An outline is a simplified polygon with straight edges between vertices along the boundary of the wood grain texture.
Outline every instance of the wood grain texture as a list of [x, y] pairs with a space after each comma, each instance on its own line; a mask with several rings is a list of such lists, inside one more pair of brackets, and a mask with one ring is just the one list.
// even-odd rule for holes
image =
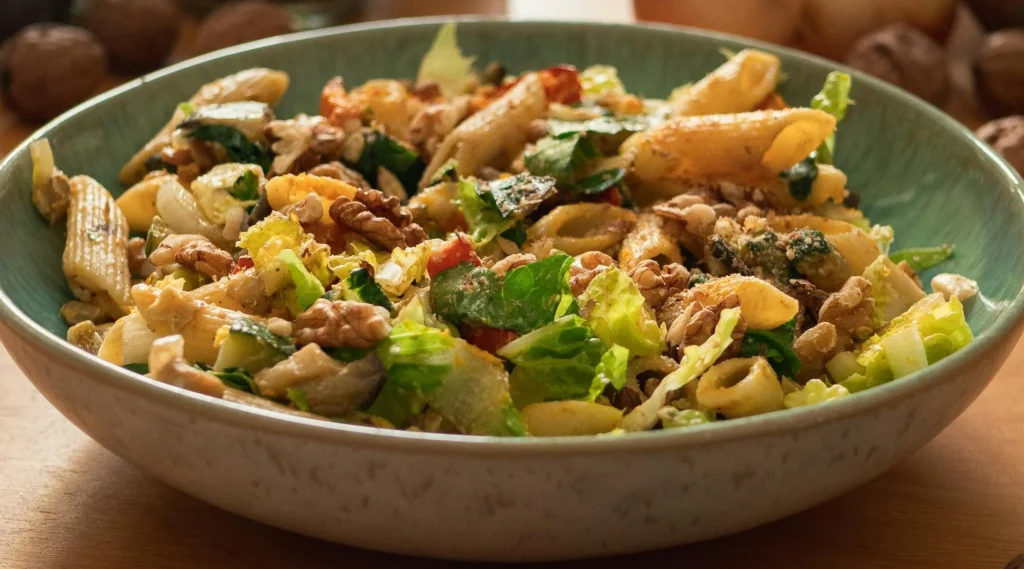
[[[60, 416], [31, 385], [0, 348], [0, 567], [15, 569], [62, 569], [216, 567], [225, 569], [263, 567], [451, 567], [451, 563], [412, 559], [356, 550], [313, 540], [257, 524], [207, 506], [158, 482], [98, 446]], [[1024, 551], [1024, 397], [1024, 343], [977, 402], [943, 434], [905, 462], [855, 492], [791, 518], [735, 536], [691, 546], [608, 561], [567, 563], [564, 567], [676, 566], [701, 567], [968, 568], [999, 568]], [[6, 153], [34, 130], [0, 105], [0, 156]], [[432, 4], [418, 1], [375, 3], [373, 17], [419, 14], [410, 4]], [[975, 123], [968, 99], [959, 99], [961, 121]], [[496, 11], [502, 2], [481, 2], [480, 11]]]

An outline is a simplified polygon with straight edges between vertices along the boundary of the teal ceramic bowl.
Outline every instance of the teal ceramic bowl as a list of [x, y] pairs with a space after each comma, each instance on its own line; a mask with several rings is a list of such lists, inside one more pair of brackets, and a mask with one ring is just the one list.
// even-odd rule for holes
[[[922, 372], [833, 403], [692, 428], [615, 437], [509, 440], [394, 432], [307, 420], [238, 406], [146, 380], [76, 350], [63, 341], [65, 329], [57, 310], [71, 296], [60, 269], [63, 233], [44, 225], [30, 203], [31, 164], [27, 145], [20, 146], [0, 164], [0, 334], [7, 349], [40, 391], [71, 421], [111, 451], [184, 492], [248, 518], [312, 536], [375, 550], [445, 558], [516, 561], [589, 557], [647, 550], [720, 536], [768, 522], [828, 500], [875, 477], [935, 436], [969, 405], [995, 374], [1021, 334], [1024, 224], [1022, 180], [986, 146], [938, 110], [905, 93], [855, 73], [854, 106], [839, 131], [838, 161], [874, 221], [896, 226], [897, 247], [955, 243], [957, 254], [943, 269], [977, 278], [984, 296], [968, 302], [968, 317], [978, 339], [959, 353]], [[35, 134], [51, 139], [59, 166], [69, 173], [90, 173], [118, 193], [118, 167], [163, 124], [172, 108], [208, 80], [256, 65], [289, 71], [293, 85], [280, 106], [280, 115], [316, 111], [321, 85], [338, 73], [353, 85], [374, 77], [412, 77], [437, 28], [438, 21], [404, 21], [346, 28], [271, 40], [185, 63], [135, 81], [67, 113]], [[462, 46], [482, 63], [499, 59], [515, 72], [559, 63], [616, 65], [631, 91], [663, 97], [675, 86], [695, 80], [721, 63], [720, 47], [738, 50], [752, 42], [667, 27], [465, 20], [458, 29]], [[757, 45], [781, 56], [787, 78], [781, 89], [788, 102], [808, 101], [834, 64], [775, 46]]]

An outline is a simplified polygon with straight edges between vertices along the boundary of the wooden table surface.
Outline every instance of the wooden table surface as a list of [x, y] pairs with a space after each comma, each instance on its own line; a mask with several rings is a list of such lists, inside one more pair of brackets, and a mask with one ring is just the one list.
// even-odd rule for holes
[[[378, 554], [317, 541], [264, 526], [215, 509], [161, 484], [99, 446], [61, 417], [31, 385], [0, 348], [0, 567], [16, 569], [73, 569], [215, 567], [225, 569], [267, 567], [449, 567], [448, 563]], [[951, 427], [913, 456], [874, 481], [838, 499], [776, 523], [733, 536], [686, 547], [605, 561], [569, 563], [565, 567], [678, 566], [694, 567], [975, 568], [1000, 568], [1024, 551], [1024, 389], [1024, 347], [1022, 343], [987, 390]], [[0, 157], [28, 135], [33, 127], [20, 121], [0, 105]], [[376, 3], [374, 16], [404, 15], [410, 3], [392, 2]], [[485, 0], [471, 3], [476, 11], [502, 10], [504, 3]], [[532, 1], [510, 1], [521, 10]], [[422, 12], [424, 2], [415, 2], [414, 12]]]

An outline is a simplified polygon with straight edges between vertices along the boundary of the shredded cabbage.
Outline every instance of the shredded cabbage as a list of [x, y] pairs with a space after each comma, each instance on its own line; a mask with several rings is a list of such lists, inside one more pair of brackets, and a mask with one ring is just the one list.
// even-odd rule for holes
[[295, 286], [297, 304], [300, 312], [309, 308], [314, 302], [325, 294], [325, 290], [323, 284], [307, 270], [296, 253], [290, 249], [284, 249], [278, 254], [277, 261], [287, 269]]
[[892, 242], [894, 241], [894, 229], [890, 226], [884, 226], [876, 224], [871, 227], [868, 235], [877, 243], [882, 254], [888, 256]]
[[802, 406], [817, 404], [841, 398], [851, 394], [844, 386], [836, 384], [828, 386], [821, 379], [812, 379], [799, 391], [788, 394], [784, 397], [784, 405], [787, 409]]
[[634, 409], [624, 417], [620, 426], [627, 431], [638, 431], [651, 429], [659, 420], [658, 411], [665, 406], [667, 393], [680, 388], [697, 378], [710, 368], [732, 342], [731, 335], [739, 320], [740, 312], [738, 308], [722, 310], [714, 334], [700, 346], [689, 346], [684, 349], [684, 356], [678, 369], [664, 378], [649, 399]]
[[401, 297], [413, 283], [423, 278], [426, 273], [427, 265], [433, 248], [444, 242], [435, 239], [421, 243], [413, 247], [397, 248], [392, 251], [390, 258], [378, 267], [376, 275], [377, 282], [381, 285], [385, 292], [394, 297]]
[[881, 255], [865, 269], [863, 276], [871, 285], [871, 295], [875, 302], [874, 312], [872, 316], [872, 324], [876, 329], [882, 327], [898, 316], [904, 313], [916, 302], [925, 295], [912, 280], [884, 255]]
[[617, 70], [614, 66], [606, 65], [592, 65], [581, 72], [579, 78], [582, 88], [584, 96], [589, 97], [597, 98], [610, 93], [625, 94], [626, 92], [623, 84], [618, 77]]
[[662, 427], [666, 429], [693, 426], [713, 422], [715, 419], [712, 415], [706, 412], [693, 409], [685, 409], [681, 410], [674, 407], [664, 407], [658, 411], [658, 417], [660, 420]]
[[241, 235], [237, 246], [248, 250], [257, 271], [263, 278], [266, 294], [274, 294], [288, 285], [289, 281], [287, 271], [275, 270], [283, 268], [278, 257], [283, 250], [291, 250], [300, 258], [305, 269], [324, 286], [328, 286], [335, 279], [335, 275], [328, 266], [330, 250], [328, 246], [315, 241], [312, 235], [305, 233], [294, 214], [287, 217], [279, 213], [274, 213], [258, 223]]
[[612, 345], [602, 356], [595, 370], [588, 395], [589, 401], [595, 401], [604, 391], [609, 384], [617, 391], [625, 385], [626, 379], [626, 371], [629, 358], [629, 350], [619, 345]]
[[617, 268], [612, 267], [595, 277], [584, 292], [578, 299], [581, 311], [596, 336], [609, 346], [616, 344], [628, 349], [630, 353], [639, 356], [659, 355], [663, 350], [662, 331], [635, 284], [627, 275]]
[[450, 98], [465, 92], [471, 79], [471, 70], [475, 57], [468, 57], [464, 56], [457, 44], [456, 30], [456, 23], [446, 23], [441, 26], [430, 49], [425, 55], [421, 62], [417, 77], [417, 86], [432, 82], [436, 83], [445, 97]]

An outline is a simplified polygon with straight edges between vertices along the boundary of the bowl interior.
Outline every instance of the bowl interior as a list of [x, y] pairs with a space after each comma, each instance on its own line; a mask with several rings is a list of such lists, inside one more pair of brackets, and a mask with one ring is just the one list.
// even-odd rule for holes
[[[1017, 296], [1024, 281], [1024, 263], [1019, 244], [1024, 241], [1024, 209], [1020, 178], [951, 119], [926, 104], [877, 81], [856, 76], [852, 96], [857, 101], [839, 127], [836, 164], [849, 175], [849, 188], [861, 194], [863, 207], [873, 222], [892, 225], [896, 232], [895, 249], [953, 243], [957, 254], [939, 270], [965, 274], [979, 281], [983, 297], [968, 303], [968, 319], [976, 334], [984, 334]], [[96, 101], [53, 122], [37, 134], [51, 139], [57, 165], [69, 174], [90, 174], [117, 195], [124, 190], [117, 182], [117, 170], [166, 121], [172, 109], [205, 82], [248, 67], [263, 66], [288, 71], [292, 85], [278, 109], [279, 116], [317, 112], [320, 90], [327, 79], [340, 74], [350, 86], [377, 77], [412, 78], [437, 29], [437, 23], [405, 23], [380, 28], [364, 27], [317, 33], [298, 38], [265, 42], [259, 49], [245, 49], [145, 77], [138, 85]], [[700, 35], [674, 29], [592, 24], [468, 21], [458, 25], [459, 42], [466, 53], [476, 55], [478, 65], [500, 60], [512, 73], [566, 62], [581, 67], [598, 63], [615, 65], [628, 89], [652, 97], [665, 97], [676, 86], [695, 81], [724, 61], [721, 49], [739, 50], [751, 43], [723, 36]], [[57, 311], [72, 296], [61, 271], [64, 230], [47, 227], [30, 204], [31, 160], [23, 145], [0, 165], [0, 249], [3, 261], [0, 288], [29, 318], [63, 339], [66, 328]], [[779, 90], [791, 105], [806, 104], [835, 64], [780, 48], [760, 46], [781, 55], [786, 78]], [[927, 285], [933, 270], [921, 276]]]

